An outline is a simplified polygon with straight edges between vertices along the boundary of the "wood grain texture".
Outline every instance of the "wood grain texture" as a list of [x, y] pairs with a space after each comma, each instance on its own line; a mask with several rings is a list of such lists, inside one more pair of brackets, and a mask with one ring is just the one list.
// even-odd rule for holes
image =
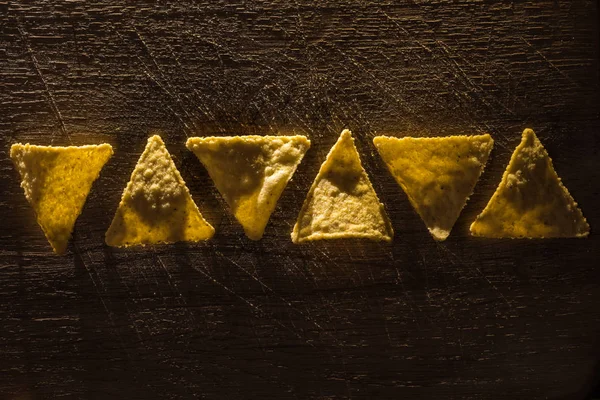
[[[600, 370], [600, 282], [599, 255], [600, 110], [598, 9], [596, 1], [403, 1], [399, 2], [309, 1], [142, 1], [0, 1], [0, 393], [6, 398], [215, 398], [309, 398], [584, 399]], [[435, 243], [375, 152], [370, 140], [378, 134], [429, 136], [489, 132], [497, 140], [488, 166], [447, 242]], [[517, 241], [468, 238], [468, 225], [490, 199], [524, 127], [534, 128], [554, 161], [555, 168], [587, 217], [593, 231], [588, 240]], [[307, 134], [314, 143], [283, 195], [261, 242], [247, 240], [199, 162], [183, 145], [193, 135], [289, 134]], [[161, 133], [204, 216], [218, 229], [213, 241], [118, 251], [103, 245], [103, 236], [149, 133]], [[397, 232], [392, 245], [350, 240], [294, 246], [288, 237], [305, 195], [323, 159], [343, 128], [352, 129], [365, 166]], [[19, 178], [7, 155], [12, 142], [64, 145], [102, 142], [112, 143], [116, 152], [94, 185], [65, 257], [53, 255], [19, 186]]]

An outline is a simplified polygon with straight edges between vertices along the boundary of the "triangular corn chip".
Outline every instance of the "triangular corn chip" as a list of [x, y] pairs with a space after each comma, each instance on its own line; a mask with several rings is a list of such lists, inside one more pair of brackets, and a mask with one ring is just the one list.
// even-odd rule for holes
[[525, 129], [520, 143], [515, 150], [499, 186], [486, 207], [470, 227], [471, 235], [498, 238], [542, 238], [565, 237], [583, 237], [589, 234], [589, 226], [581, 211], [553, 168], [552, 162], [545, 149], [531, 129]]
[[305, 136], [239, 136], [237, 137], [197, 137], [188, 139], [186, 145], [198, 158], [208, 171], [217, 188], [250, 239], [257, 240], [262, 237], [266, 226], [279, 198], [310, 145], [310, 141]]
[[102, 168], [113, 153], [111, 145], [105, 144], [97, 145], [60, 147], [15, 144], [11, 146], [10, 156], [21, 176], [23, 188], [27, 199], [35, 211], [38, 222], [56, 254], [64, 254], [76, 220], [80, 214], [93, 183], [97, 178]]
[[344, 130], [322, 165], [313, 183], [305, 200], [291, 235], [294, 243], [314, 240], [344, 238], [367, 238], [375, 240], [391, 241], [393, 234], [391, 225], [383, 206], [380, 202], [362, 165], [350, 131]]
[[412, 205], [421, 217], [433, 237], [437, 240], [441, 241], [446, 239], [459, 216], [483, 170], [493, 146], [493, 140], [490, 135], [424, 138], [397, 138], [382, 136], [374, 138], [374, 144], [390, 172], [407, 195]]
[[123, 193], [121, 201], [111, 224], [105, 236], [106, 243], [111, 246], [122, 247], [183, 241], [195, 242], [212, 238], [214, 229], [201, 215], [160, 136], [156, 135], [149, 138], [147, 145], [139, 160]]

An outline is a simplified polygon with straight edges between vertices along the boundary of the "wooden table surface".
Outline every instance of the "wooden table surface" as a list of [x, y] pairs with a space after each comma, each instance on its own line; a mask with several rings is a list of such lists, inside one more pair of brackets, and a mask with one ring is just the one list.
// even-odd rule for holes
[[[19, 399], [58, 398], [109, 399], [191, 398], [224, 399], [344, 398], [455, 399], [581, 399], [591, 390], [600, 371], [600, 240], [600, 145], [599, 25], [597, 1], [402, 1], [398, 2], [310, 1], [161, 1], [133, 2], [37, 0], [0, 2], [0, 397]], [[486, 169], [447, 242], [435, 243], [376, 153], [371, 141], [376, 134], [431, 136], [490, 132], [497, 141]], [[490, 240], [468, 237], [468, 226], [490, 198], [525, 127], [533, 127], [555, 162], [554, 166], [593, 227], [588, 240]], [[308, 135], [313, 144], [279, 202], [261, 242], [247, 240], [200, 163], [183, 145], [187, 137], [208, 135], [293, 134]], [[107, 247], [102, 239], [148, 136], [160, 132], [202, 213], [218, 232], [209, 242], [120, 250]], [[391, 219], [396, 235], [391, 245], [357, 240], [294, 245], [288, 237], [305, 195], [322, 161], [343, 128], [352, 129], [365, 167]], [[60, 145], [108, 142], [116, 149], [91, 191], [65, 256], [54, 256], [25, 199], [7, 150], [13, 142]]]

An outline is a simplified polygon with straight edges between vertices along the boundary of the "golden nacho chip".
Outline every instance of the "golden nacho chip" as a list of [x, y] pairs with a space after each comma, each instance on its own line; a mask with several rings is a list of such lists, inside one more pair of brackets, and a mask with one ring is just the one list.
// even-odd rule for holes
[[149, 138], [147, 145], [139, 160], [123, 193], [121, 201], [111, 224], [105, 236], [106, 243], [111, 246], [122, 247], [183, 241], [195, 242], [211, 238], [214, 233], [213, 227], [204, 219], [190, 195], [189, 191], [161, 138], [156, 135]]
[[242, 226], [249, 239], [256, 240], [260, 239], [282, 193], [310, 145], [310, 141], [305, 136], [240, 136], [238, 137], [197, 137], [188, 139], [186, 145], [198, 158], [208, 171], [217, 188]]
[[393, 234], [393, 230], [383, 206], [380, 202], [362, 165], [350, 131], [344, 130], [324, 161], [313, 183], [305, 200], [291, 235], [294, 243], [324, 239], [349, 238], [367, 238], [375, 240], [391, 241]]
[[64, 254], [76, 220], [81, 212], [93, 183], [97, 179], [102, 168], [114, 152], [109, 144], [81, 146], [58, 147], [15, 144], [11, 146], [10, 155], [22, 179], [21, 186], [24, 190], [26, 198], [32, 206], [37, 216], [37, 220], [54, 251], [58, 254]]
[[406, 193], [413, 207], [421, 217], [434, 239], [441, 241], [446, 239], [459, 216], [483, 170], [493, 146], [493, 140], [490, 135], [424, 138], [397, 138], [382, 136], [375, 137], [373, 142], [391, 174]]
[[524, 129], [522, 140], [515, 150], [499, 186], [484, 210], [470, 226], [471, 235], [498, 238], [542, 238], [565, 237], [586, 237], [589, 233], [589, 226], [581, 211], [555, 171], [551, 159], [532, 129]]

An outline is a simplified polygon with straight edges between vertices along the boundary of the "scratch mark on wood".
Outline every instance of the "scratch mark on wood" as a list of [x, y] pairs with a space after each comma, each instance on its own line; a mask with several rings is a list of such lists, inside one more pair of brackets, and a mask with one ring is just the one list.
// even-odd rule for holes
[[[258, 277], [251, 273], [243, 267], [238, 263], [233, 260], [226, 258], [220, 251], [215, 252], [220, 255], [230, 263], [235, 266], [241, 270], [259, 284], [260, 286], [276, 296], [280, 300], [285, 304], [292, 310], [300, 315], [315, 326], [321, 333], [329, 334], [318, 322], [295, 307], [294, 308], [293, 304], [283, 297], [275, 292], [272, 288], [267, 285]], [[336, 337], [333, 339], [337, 341]]]
[[538, 55], [549, 65], [564, 78], [574, 86], [578, 88], [582, 87], [567, 74], [560, 69], [550, 60], [542, 53], [527, 40], [522, 36], [519, 38], [528, 46]]
[[[36, 73], [39, 77], [44, 86], [44, 90], [53, 113], [55, 116], [59, 125], [60, 130], [67, 138], [72, 145], [72, 139], [67, 131], [60, 111], [57, 105], [53, 95], [49, 88], [49, 86], [41, 70], [36, 56], [29, 42], [28, 36], [20, 22], [17, 22], [20, 36], [30, 57], [33, 66]], [[51, 138], [51, 143], [53, 142], [54, 134]]]
[[[192, 267], [197, 271], [201, 273], [205, 277], [228, 293], [239, 299], [260, 315], [263, 316], [268, 316], [262, 309], [230, 288], [219, 281], [206, 272], [202, 268]], [[313, 343], [305, 338], [301, 335], [295, 330], [290, 328], [281, 322], [276, 318], [270, 317], [276, 324], [287, 331], [291, 333], [299, 339], [303, 340], [307, 344], [312, 347], [314, 347]]]

